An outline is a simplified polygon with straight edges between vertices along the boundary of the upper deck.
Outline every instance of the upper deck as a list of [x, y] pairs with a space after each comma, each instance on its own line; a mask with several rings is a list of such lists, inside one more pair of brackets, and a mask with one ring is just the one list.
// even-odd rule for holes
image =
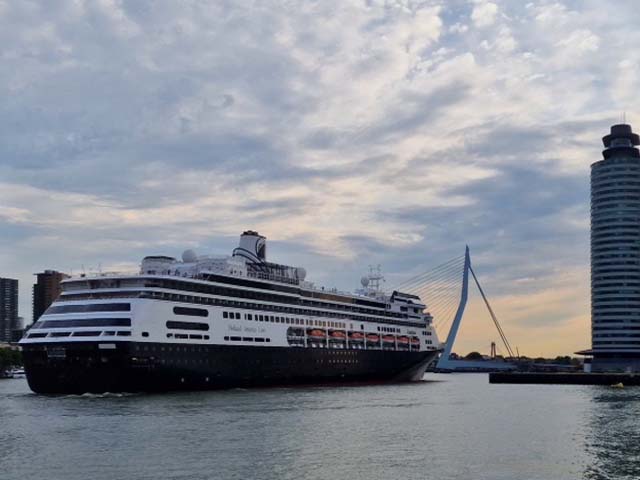
[[228, 302], [257, 309], [290, 309], [298, 314], [323, 315], [331, 317], [399, 323], [417, 326], [431, 323], [431, 315], [425, 311], [426, 306], [417, 296], [400, 292], [384, 293], [380, 287], [381, 273], [373, 274], [362, 278], [362, 287], [353, 294], [332, 288], [319, 287], [306, 280], [306, 272], [304, 268], [268, 262], [266, 258], [266, 238], [252, 231], [242, 233], [239, 245], [230, 256], [199, 256], [192, 250], [184, 251], [181, 261], [166, 255], [147, 256], [143, 259], [139, 273], [100, 273], [76, 276], [62, 282], [62, 294], [59, 301], [117, 298], [122, 295], [206, 304], [224, 304]]

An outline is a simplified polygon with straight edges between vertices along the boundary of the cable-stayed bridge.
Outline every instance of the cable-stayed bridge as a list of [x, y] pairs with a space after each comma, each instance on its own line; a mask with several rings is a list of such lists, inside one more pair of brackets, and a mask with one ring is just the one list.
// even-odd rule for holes
[[[443, 352], [437, 364], [437, 369], [446, 371], [455, 370], [511, 370], [516, 368], [517, 355], [513, 350], [481, 286], [477, 276], [472, 267], [469, 248], [465, 247], [465, 254], [454, 258], [435, 267], [396, 286], [395, 290], [401, 291], [418, 295], [427, 304], [427, 310], [431, 313], [435, 327], [442, 339], [446, 336], [442, 333], [447, 332]], [[464, 313], [468, 298], [470, 276], [476, 286], [480, 294], [505, 349], [507, 361], [491, 360], [476, 361], [472, 360], [454, 360], [450, 358], [455, 341]]]

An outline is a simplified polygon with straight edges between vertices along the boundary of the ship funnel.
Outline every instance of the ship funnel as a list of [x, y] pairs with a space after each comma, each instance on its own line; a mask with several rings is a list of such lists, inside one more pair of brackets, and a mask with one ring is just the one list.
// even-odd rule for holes
[[242, 233], [239, 245], [233, 252], [233, 257], [243, 257], [249, 263], [264, 263], [266, 260], [266, 238], [255, 231], [249, 230]]

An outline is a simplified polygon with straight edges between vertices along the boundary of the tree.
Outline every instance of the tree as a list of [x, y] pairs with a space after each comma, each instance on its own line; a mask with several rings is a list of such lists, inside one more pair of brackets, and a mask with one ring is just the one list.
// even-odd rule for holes
[[481, 353], [474, 351], [466, 355], [465, 359], [468, 360], [483, 360], [483, 357]]
[[20, 351], [8, 349], [9, 348], [0, 348], [0, 371], [4, 371], [12, 367], [18, 366], [22, 366], [22, 356]]

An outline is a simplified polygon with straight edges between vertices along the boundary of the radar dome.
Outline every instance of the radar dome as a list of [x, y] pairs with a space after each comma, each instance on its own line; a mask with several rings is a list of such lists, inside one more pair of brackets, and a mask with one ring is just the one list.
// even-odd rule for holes
[[296, 268], [296, 274], [297, 278], [301, 281], [304, 281], [307, 273], [305, 268], [301, 267], [297, 267], [299, 268]]
[[183, 251], [182, 258], [183, 262], [188, 263], [192, 263], [197, 261], [197, 255], [195, 251], [191, 249], [190, 249]]
[[363, 287], [367, 287], [368, 286], [370, 281], [368, 277], [367, 276], [363, 276], [361, 279], [361, 283]]

